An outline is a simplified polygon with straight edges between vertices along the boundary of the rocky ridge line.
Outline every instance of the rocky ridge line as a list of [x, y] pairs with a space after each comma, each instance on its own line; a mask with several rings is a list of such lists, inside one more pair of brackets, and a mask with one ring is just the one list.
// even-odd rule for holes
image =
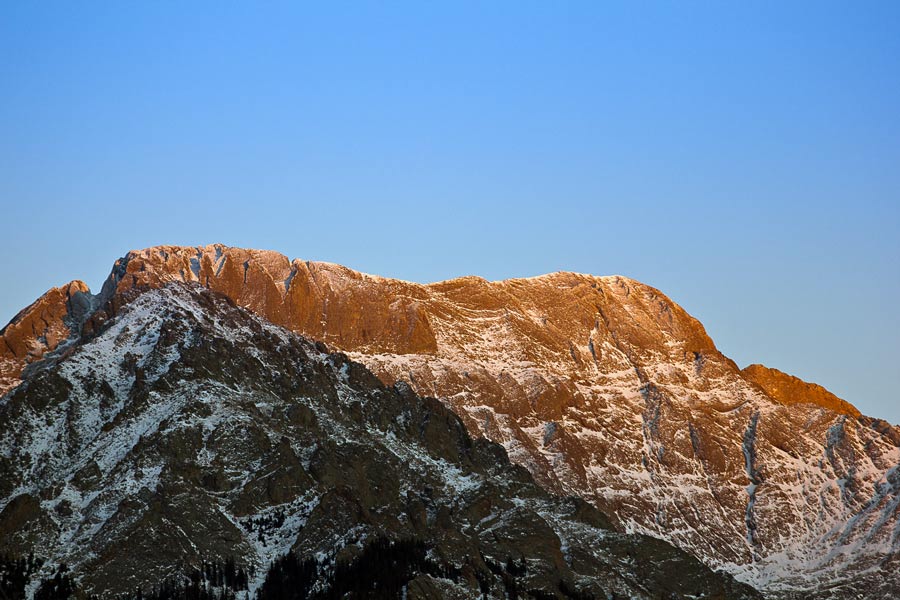
[[[386, 383], [408, 381], [417, 392], [441, 398], [460, 415], [471, 432], [502, 444], [515, 462], [525, 465], [543, 485], [557, 492], [581, 495], [618, 520], [621, 527], [659, 536], [763, 589], [786, 594], [791, 590], [830, 590], [837, 598], [857, 588], [871, 589], [871, 572], [896, 557], [900, 430], [882, 421], [860, 416], [856, 409], [818, 387], [764, 368], [741, 369], [717, 350], [700, 323], [657, 290], [623, 277], [595, 277], [570, 273], [496, 282], [470, 277], [423, 285], [361, 274], [335, 264], [289, 260], [279, 253], [214, 246], [192, 248], [167, 246], [132, 252], [117, 262], [100, 296], [114, 299], [128, 290], [158, 287], [169, 281], [194, 281], [222, 293], [274, 323], [323, 341], [363, 362]], [[97, 314], [84, 327], [90, 329], [104, 317]]]
[[[398, 595], [411, 600], [521, 597], [525, 599], [621, 598], [690, 600], [759, 599], [757, 592], [657, 539], [614, 531], [601, 513], [579, 498], [556, 498], [535, 484], [526, 470], [511, 464], [502, 448], [484, 439], [472, 439], [457, 416], [435, 399], [418, 397], [407, 385], [385, 386], [363, 366], [274, 325], [233, 304], [229, 298], [196, 285], [173, 282], [159, 289], [129, 290], [102, 308], [105, 320], [62, 352], [48, 355], [40, 368], [27, 371], [24, 383], [0, 401], [0, 553], [34, 554], [44, 562], [44, 580], [63, 562], [83, 594], [118, 599], [211, 563], [236, 562], [249, 577], [248, 599], [259, 593], [269, 565], [289, 551], [314, 563], [320, 580], [342, 583], [336, 575], [380, 540], [421, 544], [418, 558], [409, 555], [387, 573], [371, 573], [373, 597], [386, 597], [375, 584], [393, 582]], [[322, 598], [338, 597], [319, 587]]]

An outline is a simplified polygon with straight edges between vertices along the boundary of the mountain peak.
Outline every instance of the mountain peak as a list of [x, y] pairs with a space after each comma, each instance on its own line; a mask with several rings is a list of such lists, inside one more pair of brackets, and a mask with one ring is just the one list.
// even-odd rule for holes
[[[239, 592], [220, 597], [252, 598], [282, 572], [272, 564], [290, 557], [307, 559], [319, 598], [348, 597], [344, 589], [374, 590], [358, 597], [461, 598], [548, 597], [712, 598], [759, 599], [761, 595], [660, 540], [613, 530], [604, 515], [580, 499], [554, 497], [542, 489], [495, 444], [470, 437], [460, 419], [436, 399], [417, 396], [406, 386], [384, 386], [365, 368], [235, 306], [230, 299], [193, 283], [172, 282], [133, 294], [94, 335], [53, 358], [0, 405], [0, 552], [33, 553], [51, 567], [64, 563], [85, 597], [121, 598], [165, 588], [164, 581], [203, 580], [206, 595], [224, 585]], [[389, 554], [379, 562], [390, 570], [365, 568], [365, 556], [375, 551]], [[211, 577], [206, 566], [230, 560], [232, 568]], [[297, 597], [309, 597], [302, 587], [294, 580], [290, 590]], [[245, 575], [240, 585], [234, 579], [235, 561]]]
[[771, 398], [783, 404], [809, 403], [824, 407], [830, 410], [855, 417], [861, 416], [860, 411], [853, 405], [837, 396], [818, 384], [808, 382], [774, 368], [767, 367], [760, 364], [751, 364], [741, 371], [744, 377], [760, 386]]
[[[621, 528], [660, 537], [762, 589], [819, 590], [839, 584], [872, 590], [868, 567], [889, 559], [900, 547], [895, 535], [900, 429], [862, 417], [854, 407], [821, 387], [756, 364], [742, 370], [718, 350], [700, 323], [659, 290], [622, 276], [600, 277], [568, 272], [490, 282], [476, 276], [422, 284], [368, 275], [334, 264], [290, 259], [276, 252], [213, 245], [193, 247], [163, 246], [130, 252], [118, 260], [98, 297], [51, 291], [49, 298], [24, 313], [46, 315], [46, 330], [64, 326], [56, 337], [38, 334], [33, 343], [78, 332], [80, 297], [94, 310], [84, 329], [99, 332], [119, 308], [144, 291], [184, 284], [209, 288], [272, 323], [324, 343], [365, 365], [384, 385], [404, 384], [418, 395], [438, 398], [458, 415], [470, 433], [498, 443], [544, 487], [556, 493], [578, 495], [613, 517]], [[25, 357], [2, 346], [0, 367], [8, 388], [14, 386], [25, 365], [47, 350]]]
[[23, 369], [29, 364], [42, 358], [45, 354], [54, 350], [80, 327], [81, 323], [92, 307], [92, 298], [89, 287], [83, 281], [73, 280], [67, 284], [50, 289], [34, 302], [22, 310], [6, 325], [0, 331], [0, 394], [17, 385]]
[[[472, 334], [488, 352], [498, 352], [505, 343], [498, 338], [482, 339], [466, 318], [476, 312], [516, 319], [517, 353], [532, 357], [536, 352], [555, 355], [554, 364], [573, 363], [575, 367], [597, 361], [597, 333], [607, 329], [626, 354], [657, 352], [678, 360], [720, 354], [701, 324], [659, 290], [622, 275], [601, 276], [565, 271], [494, 281], [471, 275], [427, 284], [423, 284], [365, 274], [334, 263], [290, 259], [277, 251], [238, 248], [218, 243], [201, 246], [162, 245], [131, 251], [116, 262], [94, 304], [99, 304], [130, 288], [159, 287], [170, 281], [196, 282], [219, 292], [277, 324], [349, 351], [433, 355], [462, 352]], [[26, 365], [42, 356], [71, 334], [70, 326], [83, 318], [91, 302], [90, 290], [82, 281], [52, 289], [20, 313], [0, 333], [0, 391], [10, 388]], [[751, 365], [740, 373], [780, 404], [810, 403], [848, 415], [859, 416], [859, 410], [821, 387], [762, 365]], [[434, 320], [442, 320], [443, 345], [431, 324]]]

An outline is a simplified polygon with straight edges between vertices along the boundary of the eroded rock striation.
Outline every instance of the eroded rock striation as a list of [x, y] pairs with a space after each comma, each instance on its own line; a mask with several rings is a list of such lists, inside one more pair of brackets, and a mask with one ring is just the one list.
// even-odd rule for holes
[[[819, 387], [757, 364], [742, 370], [718, 351], [700, 323], [658, 290], [623, 277], [599, 277], [570, 273], [494, 282], [472, 277], [424, 285], [361, 274], [335, 264], [289, 260], [280, 253], [215, 246], [159, 247], [130, 253], [117, 262], [96, 303], [113, 306], [131, 290], [153, 289], [174, 281], [194, 282], [223, 294], [271, 322], [329, 344], [370, 368], [385, 383], [407, 382], [417, 393], [439, 398], [459, 415], [471, 433], [501, 444], [514, 462], [525, 466], [544, 487], [556, 493], [579, 495], [612, 517], [620, 529], [657, 536], [773, 595], [812, 593], [819, 597], [892, 597], [900, 592], [898, 570], [885, 570], [897, 558], [900, 496], [900, 429], [882, 421], [862, 416], [854, 407]], [[107, 316], [99, 309], [84, 323], [84, 332], [102, 327]]]

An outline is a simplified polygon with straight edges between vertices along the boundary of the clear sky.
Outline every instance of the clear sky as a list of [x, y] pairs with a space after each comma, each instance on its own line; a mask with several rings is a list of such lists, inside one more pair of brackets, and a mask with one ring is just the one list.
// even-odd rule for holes
[[333, 261], [364, 271], [425, 282], [472, 273], [494, 279], [563, 270], [627, 275], [660, 288], [704, 323], [721, 350], [742, 365], [759, 361], [822, 384], [875, 417], [900, 420], [900, 2], [528, 2], [426, 3], [266, 3], [3, 2], [0, 9], [0, 320], [5, 322], [48, 288], [79, 277], [98, 290], [113, 261], [130, 249], [165, 243], [194, 245], [214, 242], [278, 250], [292, 257]]

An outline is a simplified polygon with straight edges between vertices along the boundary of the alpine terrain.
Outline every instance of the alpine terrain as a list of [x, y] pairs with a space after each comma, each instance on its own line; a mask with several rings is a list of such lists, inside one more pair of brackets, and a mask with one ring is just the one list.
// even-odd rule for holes
[[718, 351], [700, 323], [659, 291], [630, 279], [565, 273], [495, 282], [469, 277], [425, 285], [365, 275], [334, 264], [289, 260], [280, 253], [215, 246], [161, 247], [131, 252], [115, 264], [99, 295], [77, 281], [49, 291], [0, 332], [0, 553], [40, 558], [23, 592], [38, 596], [63, 565], [78, 593], [117, 596], [183, 576], [206, 581], [209, 565], [228, 564], [238, 593], [270, 598], [299, 572], [308, 596], [384, 594], [412, 597], [694, 598], [900, 598], [900, 428], [866, 416], [823, 388], [759, 364], [742, 369]]

